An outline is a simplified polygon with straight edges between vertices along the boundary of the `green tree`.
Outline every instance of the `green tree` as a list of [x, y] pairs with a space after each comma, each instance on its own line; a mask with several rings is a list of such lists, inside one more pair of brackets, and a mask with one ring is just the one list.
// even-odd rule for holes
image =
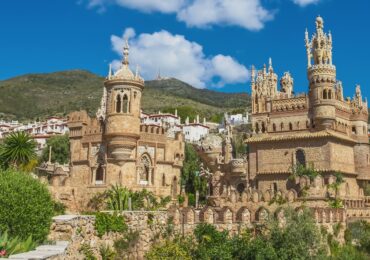
[[207, 183], [205, 179], [199, 176], [200, 168], [200, 159], [194, 147], [190, 144], [186, 143], [185, 146], [185, 159], [183, 163], [182, 174], [182, 185], [185, 185], [185, 192], [189, 194], [194, 194], [198, 190], [200, 193], [200, 199], [204, 199], [206, 195], [207, 189]]
[[193, 259], [232, 259], [232, 253], [231, 249], [232, 249], [230, 242], [229, 236], [227, 231], [217, 231], [213, 225], [207, 224], [199, 224], [194, 231], [194, 235], [196, 240], [198, 244], [196, 249], [193, 253]]
[[279, 259], [310, 259], [317, 258], [324, 255], [325, 251], [322, 243], [321, 234], [315, 223], [311, 213], [309, 209], [305, 209], [304, 211], [299, 213], [292, 209], [289, 208], [285, 210], [285, 215], [286, 223], [283, 227], [279, 227], [279, 224], [277, 220], [273, 221], [268, 228], [269, 230], [267, 238], [276, 252]]
[[360, 250], [367, 253], [368, 254], [370, 254], [370, 224], [365, 221], [355, 221], [357, 222], [350, 223], [348, 224], [348, 228], [346, 231], [346, 240], [348, 244], [352, 244], [353, 241], [357, 242], [356, 243], [356, 247]]
[[36, 143], [27, 132], [14, 132], [5, 138], [3, 143], [0, 147], [0, 160], [3, 168], [14, 167], [18, 169], [25, 166], [30, 163], [34, 159], [36, 159]]
[[191, 260], [192, 258], [188, 251], [179, 240], [165, 240], [165, 241], [154, 245], [149, 251], [146, 255], [145, 258], [149, 260], [155, 260], [172, 259]]
[[14, 237], [18, 236], [21, 239], [26, 239], [31, 235], [34, 240], [40, 242], [44, 240], [48, 234], [54, 209], [52, 199], [46, 186], [40, 183], [39, 181], [28, 174], [11, 169], [4, 171], [0, 171], [0, 200], [1, 204], [0, 209], [0, 232], [8, 232], [9, 236]]
[[68, 135], [58, 135], [52, 137], [48, 139], [46, 143], [46, 147], [44, 148], [41, 156], [41, 160], [45, 162], [49, 160], [49, 153], [50, 147], [52, 147], [51, 152], [51, 162], [57, 162], [61, 164], [64, 164], [69, 162], [70, 156], [70, 146], [69, 139]]

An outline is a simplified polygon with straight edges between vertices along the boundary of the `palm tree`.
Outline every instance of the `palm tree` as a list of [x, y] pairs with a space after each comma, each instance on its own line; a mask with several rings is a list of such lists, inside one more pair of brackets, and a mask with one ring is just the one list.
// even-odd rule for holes
[[16, 168], [25, 166], [32, 160], [36, 159], [37, 157], [35, 149], [36, 147], [36, 143], [27, 132], [13, 132], [9, 136], [5, 138], [3, 143], [0, 147], [0, 160], [3, 167], [7, 168], [11, 166], [16, 167]]

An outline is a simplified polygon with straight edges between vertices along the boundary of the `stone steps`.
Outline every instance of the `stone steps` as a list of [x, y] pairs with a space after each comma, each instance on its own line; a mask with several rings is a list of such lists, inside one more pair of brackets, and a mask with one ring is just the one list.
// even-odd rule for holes
[[10, 259], [15, 260], [41, 260], [48, 259], [51, 257], [55, 257], [65, 253], [69, 243], [68, 241], [57, 241], [55, 245], [43, 245], [39, 246], [34, 250], [28, 252], [12, 255], [8, 258]]

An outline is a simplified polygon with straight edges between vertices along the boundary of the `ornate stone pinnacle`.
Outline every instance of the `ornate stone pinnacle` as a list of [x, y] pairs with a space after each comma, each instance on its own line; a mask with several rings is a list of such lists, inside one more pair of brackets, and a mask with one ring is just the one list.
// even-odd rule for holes
[[129, 65], [129, 46], [128, 41], [126, 38], [125, 43], [123, 50], [123, 59], [122, 64], [127, 65]]

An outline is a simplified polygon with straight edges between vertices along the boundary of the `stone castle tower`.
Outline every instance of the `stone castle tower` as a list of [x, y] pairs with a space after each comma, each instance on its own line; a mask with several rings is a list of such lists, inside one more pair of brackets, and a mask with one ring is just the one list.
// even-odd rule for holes
[[123, 52], [123, 58], [121, 67], [114, 75], [110, 72], [104, 84], [104, 94], [102, 100], [102, 106], [99, 112], [101, 121], [105, 120], [105, 128], [104, 137], [107, 142], [108, 148], [113, 158], [118, 164], [122, 165], [125, 160], [129, 159], [132, 152], [140, 136], [140, 118], [141, 98], [144, 85], [144, 81], [139, 75], [137, 70], [135, 76], [129, 68], [129, 47], [127, 41], [126, 41]]
[[336, 114], [335, 111], [335, 104], [336, 68], [333, 64], [332, 59], [332, 38], [331, 33], [327, 34], [323, 32], [324, 24], [322, 17], [316, 17], [316, 33], [313, 35], [311, 40], [309, 40], [308, 31], [305, 32], [305, 40], [307, 55], [307, 74], [309, 82], [309, 96], [311, 104], [312, 114], [312, 124], [319, 129], [333, 128]]
[[100, 107], [95, 117], [90, 117], [86, 111], [78, 111], [70, 113], [68, 117], [71, 157], [70, 174], [63, 176], [51, 176], [52, 190], [55, 197], [63, 201], [70, 209], [85, 208], [91, 197], [98, 192], [103, 192], [112, 185], [120, 185], [135, 191], [146, 189], [159, 196], [170, 196], [175, 200], [180, 191], [180, 176], [182, 164], [184, 157], [184, 137], [181, 132], [175, 135], [168, 133], [166, 129], [157, 125], [147, 125], [141, 124], [141, 100], [144, 89], [144, 81], [140, 76], [137, 69], [135, 74], [129, 69], [129, 48], [127, 40], [123, 49], [123, 59], [120, 68], [114, 73], [109, 68], [109, 74], [104, 82], [103, 93]]

